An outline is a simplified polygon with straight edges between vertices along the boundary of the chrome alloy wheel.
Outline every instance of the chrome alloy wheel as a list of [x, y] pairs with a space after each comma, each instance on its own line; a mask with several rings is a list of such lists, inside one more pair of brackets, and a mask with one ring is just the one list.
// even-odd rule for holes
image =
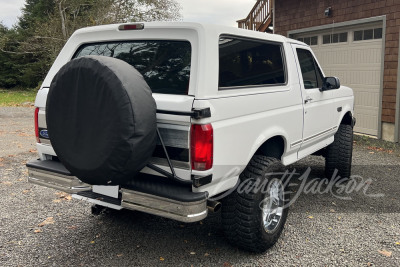
[[284, 208], [285, 203], [284, 198], [284, 187], [279, 179], [273, 179], [269, 184], [265, 194], [267, 195], [261, 203], [262, 215], [262, 221], [264, 229], [267, 233], [274, 232], [277, 228], [281, 220]]

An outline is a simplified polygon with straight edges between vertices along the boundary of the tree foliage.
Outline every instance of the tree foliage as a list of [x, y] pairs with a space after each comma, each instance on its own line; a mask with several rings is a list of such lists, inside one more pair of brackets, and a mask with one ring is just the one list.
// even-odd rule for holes
[[25, 6], [22, 9], [23, 15], [19, 18], [19, 22], [18, 26], [23, 29], [28, 29], [32, 26], [31, 25], [37, 22], [45, 23], [48, 16], [54, 12], [55, 3], [54, 0], [26, 0]]
[[169, 21], [181, 19], [180, 7], [175, 0], [27, 0], [22, 10], [22, 14], [17, 25], [10, 29], [0, 23], [0, 87], [10, 88], [18, 86], [33, 88], [43, 79], [55, 58], [68, 39], [75, 30], [83, 27], [115, 23], [142, 21]]

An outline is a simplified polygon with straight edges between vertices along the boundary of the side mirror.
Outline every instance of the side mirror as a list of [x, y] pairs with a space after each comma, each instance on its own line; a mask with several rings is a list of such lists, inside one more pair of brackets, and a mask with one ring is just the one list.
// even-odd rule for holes
[[324, 91], [329, 90], [336, 89], [340, 88], [340, 83], [339, 78], [335, 77], [325, 77], [323, 81], [323, 84], [321, 89], [320, 90], [320, 91]]

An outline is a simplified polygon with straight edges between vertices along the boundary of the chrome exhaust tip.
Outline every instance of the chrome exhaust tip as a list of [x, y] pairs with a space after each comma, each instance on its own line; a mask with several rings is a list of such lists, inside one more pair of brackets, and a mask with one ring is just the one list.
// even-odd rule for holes
[[219, 211], [222, 205], [220, 202], [211, 200], [208, 200], [207, 203], [207, 207], [210, 212], [215, 212]]

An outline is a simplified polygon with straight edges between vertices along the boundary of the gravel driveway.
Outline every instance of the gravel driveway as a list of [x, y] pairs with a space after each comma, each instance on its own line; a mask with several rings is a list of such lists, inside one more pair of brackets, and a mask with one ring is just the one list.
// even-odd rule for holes
[[[69, 195], [49, 189], [27, 183], [26, 161], [36, 156], [34, 144], [33, 123], [33, 108], [11, 108], [7, 107], [0, 110], [0, 266], [207, 266], [345, 266], [400, 266], [400, 158], [398, 154], [372, 150], [356, 145], [353, 158], [353, 174], [359, 175], [358, 188], [349, 194], [332, 190], [322, 193], [312, 182], [318, 183], [323, 173], [323, 159], [319, 157], [309, 157], [292, 166], [299, 173], [304, 173], [308, 167], [312, 168], [311, 176], [307, 180], [307, 186], [303, 188], [301, 179], [292, 180], [299, 185], [293, 187], [293, 195], [297, 200], [291, 207], [286, 227], [278, 243], [264, 254], [254, 254], [241, 251], [232, 246], [224, 239], [221, 229], [220, 214], [213, 214], [202, 222], [186, 224], [133, 211], [108, 211], [98, 216], [91, 215], [89, 204], [71, 199]], [[352, 199], [343, 200], [344, 196]]]

